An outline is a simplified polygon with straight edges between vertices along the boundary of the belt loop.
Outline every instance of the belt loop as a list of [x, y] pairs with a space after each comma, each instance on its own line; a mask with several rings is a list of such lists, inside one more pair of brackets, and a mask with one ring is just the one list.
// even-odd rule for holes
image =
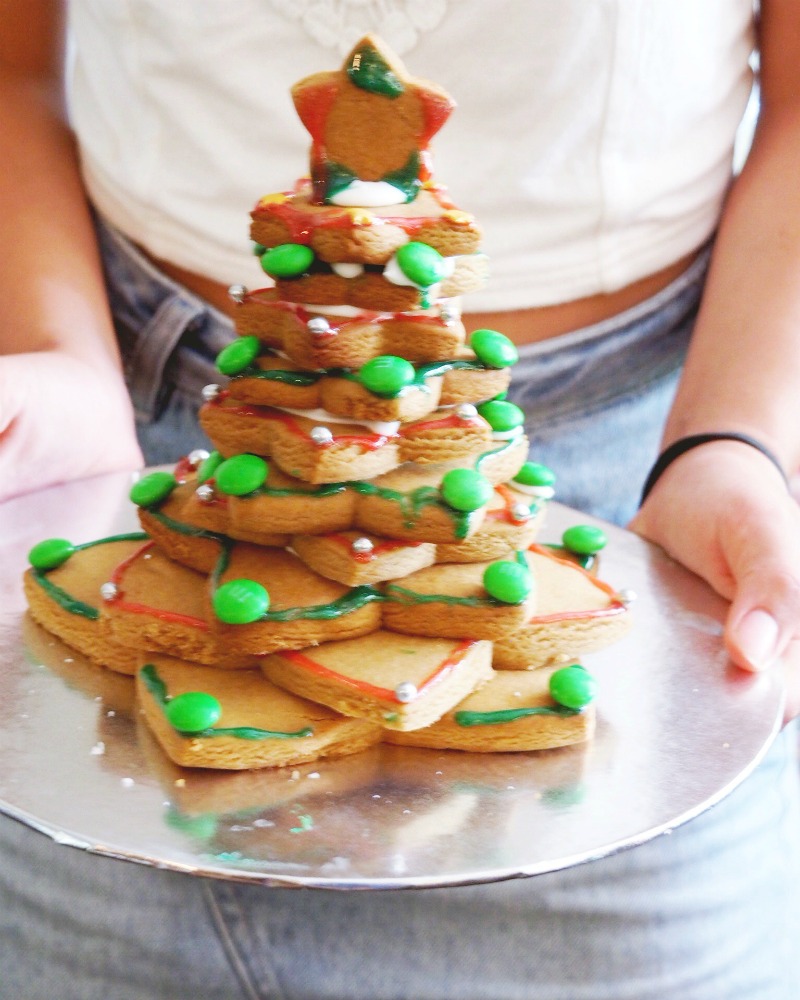
[[129, 389], [134, 403], [137, 419], [148, 422], [154, 418], [168, 360], [185, 332], [202, 318], [206, 311], [202, 304], [187, 299], [177, 293], [164, 299], [148, 322], [141, 328], [136, 338], [136, 345], [127, 365]]

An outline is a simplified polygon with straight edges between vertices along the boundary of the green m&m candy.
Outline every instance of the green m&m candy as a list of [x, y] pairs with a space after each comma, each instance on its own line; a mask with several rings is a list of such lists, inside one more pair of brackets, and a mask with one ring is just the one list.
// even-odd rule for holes
[[248, 624], [259, 620], [269, 608], [270, 599], [267, 590], [256, 581], [242, 578], [228, 581], [220, 586], [215, 592], [212, 598], [213, 609], [218, 619], [227, 624]]
[[28, 554], [29, 563], [35, 570], [46, 571], [54, 569], [66, 562], [75, 550], [75, 546], [67, 540], [62, 538], [50, 538], [41, 541], [32, 547]]
[[576, 525], [565, 530], [562, 536], [562, 545], [568, 550], [578, 555], [593, 555], [600, 551], [607, 543], [607, 537], [604, 531], [600, 528], [588, 525]]
[[550, 468], [540, 463], [527, 461], [522, 466], [513, 481], [525, 486], [536, 487], [551, 487], [555, 484], [556, 476]]
[[184, 733], [197, 733], [209, 728], [219, 720], [222, 710], [219, 701], [213, 696], [205, 692], [195, 691], [182, 693], [169, 700], [164, 707], [166, 717], [170, 724], [178, 731]]
[[398, 394], [401, 390], [412, 383], [415, 377], [415, 369], [410, 362], [400, 357], [388, 355], [382, 355], [372, 359], [362, 366], [358, 375], [359, 380], [364, 387], [377, 395], [385, 395], [390, 396]]
[[397, 263], [404, 276], [415, 285], [421, 288], [428, 288], [440, 281], [445, 275], [445, 264], [444, 259], [440, 253], [432, 247], [426, 244], [414, 241], [410, 241], [397, 249], [396, 256]]
[[177, 485], [177, 481], [171, 473], [158, 471], [148, 474], [136, 482], [130, 490], [129, 497], [134, 504], [141, 507], [148, 507], [159, 503], [168, 497]]
[[200, 465], [197, 471], [196, 476], [197, 482], [200, 484], [204, 483], [213, 477], [217, 469], [223, 461], [223, 457], [218, 451], [214, 450], [208, 456]]
[[551, 676], [549, 682], [549, 689], [551, 697], [559, 704], [574, 710], [581, 710], [594, 700], [597, 686], [594, 678], [587, 670], [578, 664], [573, 664], [555, 671]]
[[514, 430], [524, 424], [524, 413], [516, 404], [503, 400], [491, 400], [478, 406], [478, 412], [490, 425], [493, 431], [505, 432]]
[[258, 456], [249, 454], [241, 454], [223, 461], [216, 467], [215, 478], [217, 489], [223, 494], [235, 496], [242, 496], [251, 493], [263, 485], [267, 478], [269, 469], [267, 462]]
[[484, 588], [491, 597], [506, 604], [520, 604], [528, 597], [534, 587], [533, 578], [528, 568], [520, 563], [506, 560], [502, 560], [490, 564], [484, 572], [483, 579]]
[[233, 376], [238, 374], [249, 367], [258, 356], [260, 349], [260, 340], [254, 336], [243, 336], [236, 339], [226, 346], [218, 355], [216, 359], [216, 367], [224, 375]]
[[463, 512], [470, 512], [478, 509], [488, 502], [493, 493], [493, 487], [489, 480], [481, 474], [473, 470], [467, 469], [453, 469], [446, 473], [441, 482], [440, 491], [443, 499], [450, 507]]
[[489, 368], [506, 368], [518, 362], [518, 352], [516, 347], [510, 339], [501, 333], [488, 329], [480, 329], [475, 331], [470, 335], [469, 342], [470, 346], [480, 361]]
[[314, 252], [307, 245], [292, 243], [278, 245], [267, 250], [260, 256], [261, 267], [271, 278], [291, 278], [302, 274], [308, 270], [314, 259]]

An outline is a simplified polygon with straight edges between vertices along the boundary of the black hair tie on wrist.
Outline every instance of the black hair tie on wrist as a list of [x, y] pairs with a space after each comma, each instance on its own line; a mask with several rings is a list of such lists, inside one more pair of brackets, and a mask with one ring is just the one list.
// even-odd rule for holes
[[640, 501], [640, 506], [644, 503], [657, 482], [666, 470], [675, 460], [686, 452], [705, 443], [728, 440], [735, 441], [748, 445], [758, 451], [774, 465], [789, 489], [788, 478], [778, 458], [764, 445], [756, 439], [746, 434], [735, 432], [721, 432], [697, 434], [681, 438], [669, 445], [660, 455], [653, 466], [645, 482]]

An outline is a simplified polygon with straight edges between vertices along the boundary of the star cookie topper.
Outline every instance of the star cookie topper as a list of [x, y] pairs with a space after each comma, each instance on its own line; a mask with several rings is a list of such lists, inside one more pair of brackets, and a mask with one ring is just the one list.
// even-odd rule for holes
[[413, 201], [421, 185], [431, 177], [429, 143], [456, 105], [443, 89], [427, 81], [411, 77], [397, 56], [378, 38], [368, 34], [357, 43], [340, 70], [313, 74], [296, 83], [291, 91], [297, 113], [312, 138], [310, 165], [315, 201], [346, 206], [375, 207]]

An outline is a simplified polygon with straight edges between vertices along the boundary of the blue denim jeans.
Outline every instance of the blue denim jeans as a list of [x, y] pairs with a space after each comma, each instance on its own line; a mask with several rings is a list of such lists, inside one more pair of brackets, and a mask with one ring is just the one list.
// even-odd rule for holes
[[[718, 806], [669, 835], [608, 858], [547, 875], [484, 886], [410, 891], [344, 892], [272, 888], [212, 880], [128, 864], [62, 847], [6, 819], [0, 825], [0, 1000], [321, 1000], [797, 1000], [800, 979], [795, 942], [800, 925], [800, 846], [796, 738], [787, 731], [752, 776]], [[618, 319], [524, 350], [511, 393], [526, 410], [534, 455], [559, 474], [559, 499], [623, 522], [631, 513], [647, 466], [652, 459], [695, 313], [705, 266], [702, 259], [669, 289]], [[228, 323], [182, 289], [165, 280], [114, 235], [102, 235], [129, 379], [149, 463], [169, 461], [200, 442], [193, 417], [201, 385], [214, 380], [213, 356], [231, 334]]]

